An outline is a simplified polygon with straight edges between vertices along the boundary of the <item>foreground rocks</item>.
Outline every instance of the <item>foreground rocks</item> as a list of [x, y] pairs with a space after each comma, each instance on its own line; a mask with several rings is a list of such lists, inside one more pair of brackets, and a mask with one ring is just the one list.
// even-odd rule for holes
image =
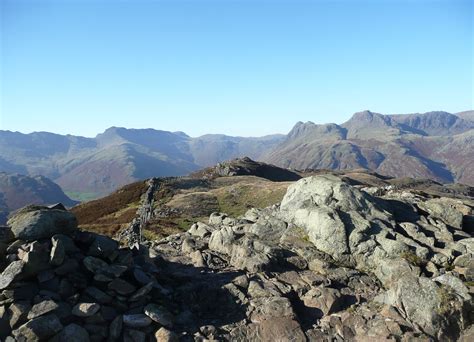
[[[468, 341], [473, 335], [474, 239], [472, 235], [473, 201], [466, 197], [461, 200], [433, 197], [423, 193], [387, 188], [369, 188], [351, 186], [335, 176], [322, 175], [303, 179], [291, 185], [281, 204], [264, 209], [251, 209], [242, 217], [234, 218], [222, 213], [213, 213], [207, 222], [196, 222], [186, 232], [170, 236], [160, 241], [148, 241], [135, 250], [120, 247], [116, 240], [75, 229], [75, 218], [65, 211], [59, 213], [43, 208], [31, 208], [19, 212], [10, 222], [29, 229], [1, 230], [0, 302], [0, 340], [35, 341], [343, 341]], [[48, 226], [37, 224], [39, 215]], [[27, 231], [27, 237], [20, 238], [19, 231]]]
[[[0, 340], [33, 341], [117, 341], [149, 341], [161, 328], [173, 326], [174, 317], [162, 302], [168, 302], [169, 290], [159, 285], [156, 279], [157, 267], [149, 260], [145, 249], [135, 253], [127, 248], [120, 248], [117, 242], [107, 237], [77, 230], [74, 216], [62, 209], [51, 209], [40, 207], [29, 207], [19, 212], [10, 219], [14, 236], [21, 239], [10, 241], [2, 258], [0, 281]], [[155, 305], [161, 309], [153, 310]]]

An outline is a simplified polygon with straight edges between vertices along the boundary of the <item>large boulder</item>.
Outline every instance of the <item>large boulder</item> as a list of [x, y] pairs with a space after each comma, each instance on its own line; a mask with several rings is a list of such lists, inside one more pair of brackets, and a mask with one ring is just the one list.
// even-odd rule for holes
[[36, 206], [28, 206], [18, 211], [8, 220], [7, 225], [10, 226], [15, 238], [27, 241], [32, 241], [45, 238], [49, 238], [56, 234], [68, 234], [73, 232], [77, 227], [77, 219], [73, 214], [65, 210], [55, 208], [51, 209], [46, 207]]
[[[308, 236], [309, 241], [313, 243], [316, 248], [330, 255], [336, 260], [365, 269], [374, 269], [382, 259], [399, 257], [403, 252], [409, 251], [409, 246], [398, 235], [393, 228], [393, 219], [390, 213], [384, 209], [385, 205], [383, 201], [353, 187], [334, 176], [328, 175], [305, 178], [291, 185], [283, 199], [280, 208], [280, 216], [286, 220], [304, 229]], [[410, 247], [414, 249], [422, 247], [413, 242]]]
[[281, 211], [289, 213], [293, 211], [305, 210], [311, 210], [316, 207], [325, 207], [344, 212], [355, 211], [364, 215], [383, 219], [387, 218], [388, 213], [384, 211], [382, 203], [378, 200], [365, 192], [361, 191], [346, 183], [336, 176], [328, 175], [321, 175], [304, 178], [293, 184], [290, 185], [281, 203]]

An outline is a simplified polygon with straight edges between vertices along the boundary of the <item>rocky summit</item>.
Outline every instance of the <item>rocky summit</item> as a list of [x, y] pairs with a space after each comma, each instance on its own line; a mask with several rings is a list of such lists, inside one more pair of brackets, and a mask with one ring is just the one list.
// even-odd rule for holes
[[63, 208], [27, 207], [13, 215], [6, 226], [0, 227], [0, 341], [13, 341], [470, 341], [474, 340], [474, 314], [472, 297], [474, 292], [474, 201], [469, 192], [461, 196], [445, 197], [394, 185], [370, 186], [353, 183], [330, 173], [300, 179], [290, 185], [281, 203], [260, 209], [252, 208], [239, 218], [216, 212], [204, 222], [194, 222], [187, 231], [171, 235], [163, 239], [139, 241], [132, 249], [112, 238], [78, 229], [75, 216]]

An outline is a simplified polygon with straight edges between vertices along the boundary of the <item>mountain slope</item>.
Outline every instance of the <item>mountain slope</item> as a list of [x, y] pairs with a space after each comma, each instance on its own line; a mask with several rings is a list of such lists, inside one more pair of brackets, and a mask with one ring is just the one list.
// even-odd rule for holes
[[359, 168], [371, 169], [390, 176], [430, 178], [442, 182], [465, 182], [473, 185], [473, 172], [469, 166], [469, 157], [473, 148], [471, 133], [474, 128], [471, 111], [455, 114], [439, 111], [422, 114], [394, 115], [384, 115], [368, 111], [355, 113], [351, 119], [341, 125], [333, 124], [297, 123], [288, 135], [273, 135], [256, 138], [236, 137], [214, 134], [193, 138], [182, 132], [170, 132], [151, 129], [131, 129], [112, 127], [93, 138], [39, 132], [28, 134], [0, 130], [0, 171], [14, 172], [32, 175], [41, 174], [58, 183], [66, 191], [97, 198], [131, 182], [155, 176], [180, 176], [228, 160], [245, 156], [286, 168], [303, 169], [324, 169], [343, 170]]
[[192, 138], [181, 132], [170, 132], [151, 129], [131, 129], [112, 127], [95, 138], [87, 138], [43, 132], [24, 134], [18, 132], [0, 131], [0, 171], [25, 173], [31, 175], [42, 174], [54, 180], [68, 192], [86, 193], [96, 197], [107, 194], [121, 186], [142, 179], [159, 176], [180, 176], [221, 161], [248, 155], [256, 159], [283, 140], [282, 134], [258, 138], [233, 137], [222, 135], [207, 135], [197, 138]]
[[47, 178], [42, 176], [31, 177], [18, 174], [9, 174], [4, 172], [0, 172], [0, 224], [4, 224], [9, 213], [14, 211], [29, 204], [36, 204], [41, 205], [58, 203], [59, 202], [69, 207], [76, 205], [78, 202], [71, 200], [61, 189], [58, 185]]
[[441, 182], [459, 182], [474, 185], [474, 170], [469, 165], [473, 161], [474, 142], [472, 136], [474, 132], [474, 123], [445, 112], [431, 112], [423, 114], [395, 115], [384, 115], [367, 111], [354, 114], [352, 118], [343, 124], [316, 125], [312, 122], [296, 124], [285, 140], [272, 151], [265, 155], [263, 160], [279, 166], [297, 169], [325, 169], [344, 170], [358, 168], [374, 170], [382, 174], [397, 177], [429, 178]]

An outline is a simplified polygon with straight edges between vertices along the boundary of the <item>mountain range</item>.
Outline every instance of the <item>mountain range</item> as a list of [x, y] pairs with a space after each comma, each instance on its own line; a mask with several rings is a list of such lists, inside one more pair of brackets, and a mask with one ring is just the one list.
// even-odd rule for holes
[[131, 129], [112, 127], [93, 138], [42, 132], [27, 133], [0, 131], [0, 171], [30, 175], [44, 175], [60, 185], [67, 193], [76, 198], [83, 196], [96, 197], [107, 194], [119, 187], [137, 180], [158, 176], [175, 176], [184, 175], [222, 161], [245, 156], [286, 168], [299, 169], [327, 169], [340, 170], [360, 168], [374, 170], [381, 174], [400, 177], [430, 178], [440, 182], [474, 184], [474, 173], [470, 164], [474, 157], [474, 126], [473, 111], [454, 114], [443, 112], [430, 112], [422, 114], [384, 115], [367, 111], [355, 113], [351, 119], [341, 125], [331, 124], [318, 125], [311, 122], [298, 122], [286, 136], [280, 134], [251, 138], [211, 134], [193, 138], [182, 132], [172, 132], [150, 129]]

